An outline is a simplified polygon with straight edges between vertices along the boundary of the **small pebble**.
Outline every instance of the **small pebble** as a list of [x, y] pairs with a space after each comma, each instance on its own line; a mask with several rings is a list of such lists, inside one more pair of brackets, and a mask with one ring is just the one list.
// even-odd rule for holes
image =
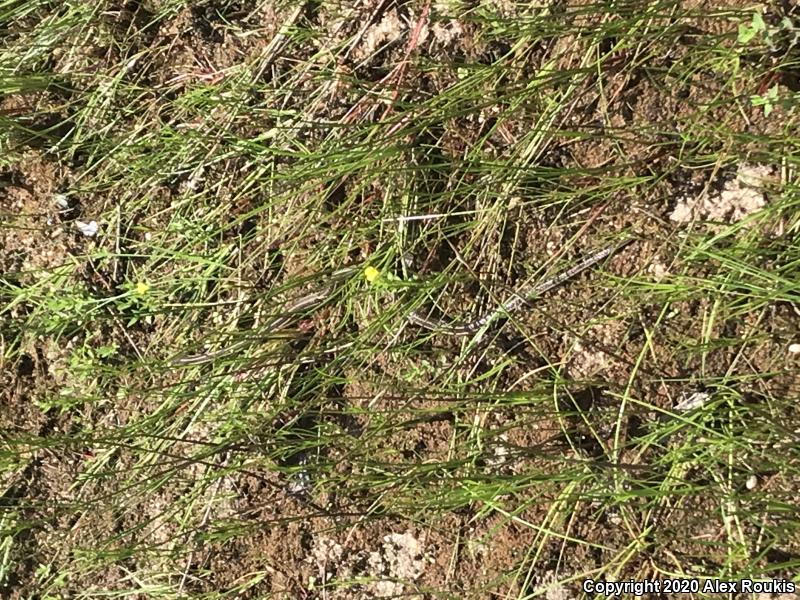
[[675, 410], [682, 412], [686, 412], [700, 408], [706, 404], [711, 397], [710, 393], [702, 392], [697, 392], [690, 394], [684, 393], [679, 403], [675, 406]]
[[788, 350], [791, 353], [795, 354], [800, 353], [800, 343], [793, 343], [789, 345]]
[[99, 229], [99, 227], [96, 221], [91, 221], [87, 223], [80, 221], [76, 221], [76, 225], [82, 234], [88, 237], [92, 237], [96, 235]]
[[745, 485], [748, 490], [752, 490], [757, 486], [758, 480], [757, 476], [753, 474], [748, 477], [748, 478]]

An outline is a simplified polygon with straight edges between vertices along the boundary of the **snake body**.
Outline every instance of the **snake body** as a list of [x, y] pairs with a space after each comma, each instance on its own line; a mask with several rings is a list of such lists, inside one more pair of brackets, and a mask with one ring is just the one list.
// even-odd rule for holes
[[548, 291], [561, 285], [575, 276], [615, 253], [633, 240], [628, 239], [619, 243], [605, 248], [593, 254], [566, 270], [542, 282], [537, 283], [528, 288], [521, 290], [495, 309], [472, 321], [460, 323], [446, 323], [437, 319], [430, 319], [423, 316], [417, 311], [412, 312], [408, 317], [409, 322], [420, 327], [439, 333], [455, 336], [466, 336], [474, 334], [498, 318], [509, 315]]
[[[615, 253], [632, 241], [632, 237], [619, 243], [607, 247], [591, 255], [564, 271], [548, 279], [521, 290], [493, 310], [474, 320], [467, 322], [453, 323], [424, 316], [419, 309], [410, 313], [407, 318], [408, 323], [439, 334], [455, 336], [464, 336], [473, 335], [497, 319], [509, 315], [548, 291], [561, 285], [575, 276]], [[319, 289], [303, 296], [286, 306], [283, 311], [265, 326], [263, 337], [286, 327], [301, 315], [321, 305], [331, 298], [341, 282], [355, 275], [361, 268], [349, 267], [334, 272], [327, 283]], [[177, 366], [188, 366], [208, 363], [250, 346], [256, 340], [246, 339], [214, 352], [175, 358], [170, 362]]]

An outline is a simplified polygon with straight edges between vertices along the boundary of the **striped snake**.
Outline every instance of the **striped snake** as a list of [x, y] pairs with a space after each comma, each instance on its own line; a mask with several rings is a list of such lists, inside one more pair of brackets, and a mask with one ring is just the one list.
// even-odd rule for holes
[[[407, 323], [438, 333], [453, 336], [467, 336], [475, 334], [499, 318], [509, 315], [546, 292], [563, 284], [585, 270], [617, 252], [634, 239], [628, 238], [588, 256], [564, 271], [550, 278], [522, 289], [492, 310], [472, 321], [464, 322], [451, 322], [441, 319], [435, 319], [424, 316], [419, 309], [408, 314]], [[264, 336], [286, 327], [300, 316], [323, 304], [330, 299], [340, 284], [357, 273], [361, 267], [348, 267], [334, 272], [325, 286], [301, 297], [288, 305], [283, 312], [265, 326]], [[171, 364], [181, 366], [204, 364], [229, 355], [252, 344], [254, 340], [248, 339], [236, 343], [214, 352], [195, 355], [178, 357], [172, 360]]]

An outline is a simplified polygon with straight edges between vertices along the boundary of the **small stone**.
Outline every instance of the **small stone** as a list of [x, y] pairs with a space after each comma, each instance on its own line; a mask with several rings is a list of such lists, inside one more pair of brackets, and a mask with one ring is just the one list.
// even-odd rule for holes
[[691, 394], [683, 393], [681, 400], [675, 407], [675, 410], [681, 412], [686, 412], [700, 408], [705, 405], [711, 396], [705, 392], [696, 392]]
[[76, 221], [76, 225], [80, 232], [84, 235], [88, 237], [92, 237], [96, 235], [99, 229], [99, 227], [96, 221], [93, 220], [87, 223], [80, 221]]
[[62, 210], [66, 210], [69, 209], [69, 201], [66, 195], [62, 194], [55, 194], [54, 201], [57, 207]]

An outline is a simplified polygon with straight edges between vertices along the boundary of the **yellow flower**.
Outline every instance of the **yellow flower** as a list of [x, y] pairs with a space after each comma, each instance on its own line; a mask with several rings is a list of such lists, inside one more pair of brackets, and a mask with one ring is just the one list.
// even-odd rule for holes
[[142, 295], [144, 295], [149, 291], [150, 287], [147, 283], [143, 282], [138, 282], [136, 285], [136, 290], [137, 294]]
[[364, 269], [364, 275], [366, 279], [369, 283], [373, 283], [377, 280], [381, 273], [373, 266], [369, 266]]

